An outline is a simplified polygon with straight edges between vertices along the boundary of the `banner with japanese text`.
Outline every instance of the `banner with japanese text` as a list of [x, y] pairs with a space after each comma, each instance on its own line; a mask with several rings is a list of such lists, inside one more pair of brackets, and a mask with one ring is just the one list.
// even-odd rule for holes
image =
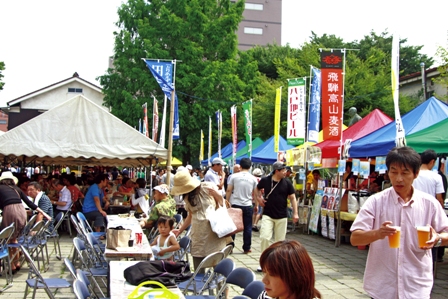
[[[173, 62], [169, 61], [149, 60], [144, 60], [147, 66], [151, 72], [161, 88], [167, 98], [171, 100], [171, 94], [174, 89], [173, 82]], [[173, 121], [173, 140], [178, 140], [180, 135], [179, 120], [178, 103], [177, 94], [175, 93], [174, 119], [169, 121]]]
[[280, 134], [279, 133], [280, 127], [280, 123], [281, 103], [281, 95], [282, 87], [280, 87], [276, 89], [275, 107], [274, 118], [274, 151], [277, 152], [279, 151], [279, 138]]
[[399, 39], [394, 35], [392, 39], [392, 49], [391, 70], [392, 92], [394, 104], [395, 119], [396, 129], [396, 137], [395, 139], [397, 147], [401, 147], [406, 146], [405, 132], [400, 113], [399, 106]]
[[308, 137], [307, 141], [316, 143], [320, 142], [318, 137], [320, 129], [320, 121], [321, 99], [321, 70], [317, 68], [312, 67], [311, 91], [310, 95], [308, 111], [309, 115], [308, 132]]
[[306, 122], [306, 78], [296, 78], [294, 79], [288, 79], [288, 90], [287, 133], [287, 144], [296, 145], [300, 145], [305, 142]]
[[221, 152], [221, 148], [222, 130], [222, 113], [219, 109], [215, 114], [217, 123], [218, 133], [218, 157], [221, 158], [222, 158]]
[[208, 149], [208, 165], [211, 166], [212, 146], [212, 124], [211, 117], [209, 117], [209, 132]]
[[153, 106], [153, 117], [152, 136], [152, 141], [153, 139], [156, 143], [157, 142], [158, 128], [159, 119], [158, 110], [158, 103], [156, 98], [154, 96], [153, 101], [154, 99]]
[[204, 158], [204, 137], [203, 130], [201, 130], [200, 148], [199, 159], [199, 161], [202, 161]]
[[252, 100], [248, 101], [247, 101], [242, 104], [244, 117], [245, 133], [246, 144], [247, 146], [248, 151], [247, 153], [249, 158], [251, 158], [252, 152]]
[[148, 126], [147, 108], [147, 103], [144, 103], [146, 104], [142, 105], [144, 115], [142, 127], [142, 133], [147, 137], [149, 137]]
[[322, 115], [323, 137], [324, 140], [340, 140], [342, 132], [343, 98], [344, 77], [343, 76], [343, 55], [341, 50], [335, 50], [331, 51], [321, 51], [321, 67], [322, 89]]
[[231, 107], [231, 115], [232, 135], [232, 156], [233, 164], [237, 163], [236, 162], [236, 156], [238, 140], [237, 139], [237, 115], [236, 117], [237, 110], [235, 105]]

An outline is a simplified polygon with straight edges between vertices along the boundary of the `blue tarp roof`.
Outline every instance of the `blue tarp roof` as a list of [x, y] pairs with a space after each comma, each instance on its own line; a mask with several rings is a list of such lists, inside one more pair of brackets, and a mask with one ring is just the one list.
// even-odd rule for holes
[[[380, 156], [385, 156], [395, 145], [396, 129], [395, 120], [387, 125], [353, 142], [349, 150], [350, 157], [358, 158]], [[434, 97], [432, 97], [427, 100], [403, 116], [402, 117], [402, 121], [406, 135], [414, 133], [426, 128], [447, 118], [448, 116], [448, 105]]]
[[[252, 154], [251, 161], [256, 163], [271, 164], [277, 161], [277, 154], [274, 150], [274, 135], [265, 142], [253, 151]], [[285, 151], [289, 149], [296, 147], [294, 145], [288, 145], [286, 140], [281, 136], [279, 136], [279, 151]], [[242, 158], [248, 158], [247, 154], [244, 155], [237, 158], [237, 163], [239, 163]]]
[[[221, 157], [227, 157], [230, 155], [232, 155], [232, 147], [233, 143], [231, 142], [223, 148], [221, 150]], [[246, 144], [245, 140], [241, 140], [237, 145], [237, 152], [241, 149], [246, 146]], [[218, 157], [218, 152], [216, 152], [216, 153], [212, 155], [210, 159], [210, 164], [214, 158]], [[208, 159], [206, 159], [201, 161], [201, 165], [208, 165]]]

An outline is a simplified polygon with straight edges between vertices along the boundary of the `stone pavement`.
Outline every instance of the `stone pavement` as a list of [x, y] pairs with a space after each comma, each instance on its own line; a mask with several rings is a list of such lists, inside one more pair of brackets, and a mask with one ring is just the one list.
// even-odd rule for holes
[[[340, 247], [334, 247], [334, 241], [315, 235], [308, 235], [300, 228], [287, 234], [287, 238], [299, 241], [306, 247], [313, 261], [316, 273], [316, 287], [322, 294], [324, 299], [353, 298], [369, 298], [363, 290], [362, 285], [363, 274], [368, 250], [361, 250], [346, 243], [342, 243]], [[252, 269], [256, 274], [258, 281], [262, 278], [261, 274], [256, 272], [260, 251], [259, 233], [254, 231], [252, 241], [252, 253], [243, 255], [242, 248], [242, 233], [238, 234], [236, 238], [236, 246], [230, 258], [234, 260], [237, 267], [246, 267]], [[435, 280], [431, 298], [437, 299], [442, 298], [447, 298], [448, 288], [448, 261], [438, 264], [438, 276]], [[50, 270], [42, 273], [45, 278], [53, 278], [60, 277], [72, 280], [71, 276], [65, 267], [63, 262], [56, 259], [52, 242], [49, 246], [50, 258]], [[14, 285], [0, 296], [15, 298], [20, 298], [24, 296], [25, 284], [29, 268], [25, 265], [14, 277]], [[70, 257], [73, 251], [72, 240], [65, 232], [61, 238], [61, 247], [63, 256]], [[75, 298], [72, 289], [60, 289], [55, 298]], [[238, 287], [230, 289], [229, 298], [242, 293]], [[48, 298], [42, 289], [37, 292], [36, 298]], [[4, 285], [4, 278], [0, 276], [0, 283]]]

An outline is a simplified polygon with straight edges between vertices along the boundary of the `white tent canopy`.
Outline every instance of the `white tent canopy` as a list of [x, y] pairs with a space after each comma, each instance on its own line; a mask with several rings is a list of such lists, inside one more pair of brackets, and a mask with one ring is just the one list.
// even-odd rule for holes
[[167, 159], [167, 150], [142, 134], [124, 122], [83, 96], [77, 96], [69, 100], [7, 132], [0, 136], [0, 158], [7, 156], [21, 158], [27, 157], [27, 162], [35, 159], [44, 164], [92, 165], [117, 166], [129, 166], [148, 165], [155, 162], [155, 157], [162, 161]]

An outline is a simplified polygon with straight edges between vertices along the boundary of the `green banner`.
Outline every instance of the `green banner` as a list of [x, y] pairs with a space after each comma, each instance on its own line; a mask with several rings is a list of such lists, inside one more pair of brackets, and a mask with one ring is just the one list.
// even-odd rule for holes
[[248, 150], [248, 157], [250, 158], [252, 154], [252, 100], [242, 103], [244, 119], [245, 131], [246, 143]]

